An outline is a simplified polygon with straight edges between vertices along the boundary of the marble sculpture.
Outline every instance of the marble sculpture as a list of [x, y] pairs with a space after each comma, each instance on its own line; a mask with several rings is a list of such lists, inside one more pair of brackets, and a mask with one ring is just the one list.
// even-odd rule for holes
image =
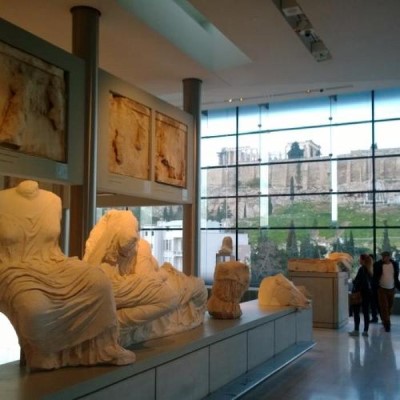
[[29, 369], [52, 369], [68, 366], [104, 364], [128, 364], [135, 361], [135, 354], [121, 347], [118, 341], [118, 323], [113, 289], [110, 281], [100, 268], [90, 266], [77, 258], [64, 255], [59, 246], [61, 210], [61, 199], [51, 192], [39, 188], [36, 181], [23, 181], [17, 187], [0, 191], [0, 311], [8, 317], [15, 329]]
[[239, 318], [242, 314], [240, 306], [240, 301], [243, 295], [249, 287], [250, 276], [249, 267], [245, 264], [239, 261], [227, 261], [217, 264], [214, 274], [214, 282], [212, 288], [211, 295], [207, 303], [207, 308], [210, 315], [218, 319], [234, 319]]
[[310, 297], [304, 288], [296, 287], [290, 280], [280, 273], [275, 275], [264, 278], [261, 282], [258, 294], [258, 301], [261, 306], [293, 306], [299, 308], [308, 308], [310, 305]]
[[288, 259], [288, 270], [291, 271], [316, 272], [331, 272], [350, 271], [352, 267], [353, 262], [353, 258], [349, 253], [332, 252], [322, 259]]
[[223, 239], [221, 247], [218, 252], [218, 255], [227, 256], [231, 256], [233, 251], [233, 245], [232, 238], [229, 236], [225, 236]]
[[193, 328], [203, 323], [207, 297], [207, 291], [203, 280], [192, 276], [188, 276], [174, 268], [171, 264], [165, 263], [160, 267], [151, 253], [150, 244], [140, 237], [138, 230], [138, 223], [135, 217], [130, 211], [110, 210], [103, 216], [92, 230], [86, 243], [84, 260], [93, 265], [99, 265], [112, 284], [115, 299], [120, 330], [120, 341], [122, 345], [127, 346], [131, 344], [158, 337], [166, 336]]

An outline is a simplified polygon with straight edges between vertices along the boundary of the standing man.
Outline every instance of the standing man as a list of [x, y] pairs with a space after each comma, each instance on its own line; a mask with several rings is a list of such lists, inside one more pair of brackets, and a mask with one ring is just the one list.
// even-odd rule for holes
[[374, 272], [373, 279], [377, 292], [380, 316], [386, 332], [390, 332], [391, 328], [390, 316], [394, 300], [395, 288], [400, 289], [400, 284], [398, 276], [399, 274], [399, 266], [397, 262], [390, 258], [390, 254], [387, 250], [381, 253], [381, 260], [377, 261], [374, 266]]

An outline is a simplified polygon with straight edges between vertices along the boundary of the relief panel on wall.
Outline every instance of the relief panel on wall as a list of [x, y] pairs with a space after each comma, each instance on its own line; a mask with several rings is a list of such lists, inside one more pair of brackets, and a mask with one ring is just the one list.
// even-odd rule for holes
[[0, 41], [0, 146], [27, 154], [62, 162], [66, 162], [66, 87], [63, 70], [29, 54], [23, 52]]
[[141, 179], [149, 179], [149, 170], [150, 166], [149, 159], [151, 119], [151, 109], [148, 107], [126, 97], [110, 92], [109, 100], [109, 172]]
[[156, 129], [155, 133], [156, 141], [155, 168], [155, 179], [157, 182], [185, 188], [186, 184], [187, 148], [186, 144], [187, 140], [188, 126], [176, 120], [161, 113], [156, 112]]

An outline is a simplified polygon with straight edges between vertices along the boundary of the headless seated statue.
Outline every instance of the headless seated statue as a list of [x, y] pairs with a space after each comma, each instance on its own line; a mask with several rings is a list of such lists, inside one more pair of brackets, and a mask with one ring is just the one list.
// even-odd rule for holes
[[52, 369], [67, 366], [105, 364], [128, 364], [135, 361], [135, 354], [124, 349], [118, 344], [118, 323], [114, 296], [111, 284], [101, 269], [93, 267], [78, 259], [64, 255], [59, 246], [61, 210], [61, 199], [49, 191], [39, 189], [37, 182], [31, 181], [23, 181], [15, 188], [0, 190], [0, 311], [8, 317], [15, 329], [29, 369]]
[[116, 303], [117, 313], [120, 329], [120, 343], [126, 346], [149, 339], [169, 335], [196, 327], [203, 322], [207, 298], [207, 291], [203, 280], [196, 277], [188, 276], [177, 270], [171, 264], [165, 263], [160, 267], [152, 254], [149, 243], [140, 238], [137, 221], [135, 217], [130, 211], [110, 210], [101, 218], [92, 230], [86, 243], [84, 260], [93, 265], [99, 265], [111, 282]]
[[245, 264], [239, 261], [226, 261], [218, 264], [217, 265], [214, 272], [214, 282], [212, 288], [211, 295], [207, 303], [207, 308], [210, 315], [218, 319], [234, 319], [239, 318], [242, 314], [240, 306], [240, 301], [243, 295], [249, 287], [250, 276], [249, 267]]

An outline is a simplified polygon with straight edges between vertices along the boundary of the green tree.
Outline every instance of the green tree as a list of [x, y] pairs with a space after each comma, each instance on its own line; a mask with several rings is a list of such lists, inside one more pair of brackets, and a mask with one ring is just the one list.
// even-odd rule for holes
[[286, 250], [288, 258], [297, 258], [298, 256], [298, 250], [297, 241], [294, 223], [291, 219], [291, 224], [289, 230], [286, 245]]
[[219, 205], [217, 210], [215, 219], [220, 222], [225, 219], [231, 218], [232, 217], [232, 213], [230, 209], [226, 199], [224, 199], [222, 203]]
[[295, 177], [291, 176], [290, 181], [290, 200], [293, 201], [294, 201], [295, 187], [294, 182], [294, 178]]
[[275, 241], [269, 239], [267, 232], [268, 231], [262, 230], [258, 236], [257, 242], [253, 247], [251, 254], [251, 284], [258, 286], [264, 277], [274, 275], [278, 273], [286, 273], [287, 257], [284, 251], [279, 250], [278, 246], [273, 242]]
[[315, 252], [313, 243], [311, 242], [311, 238], [310, 233], [306, 232], [305, 234], [300, 241], [300, 257], [303, 258], [313, 258], [313, 256]]
[[291, 144], [291, 147], [287, 154], [288, 155], [288, 159], [295, 159], [304, 158], [304, 150], [301, 149], [298, 142], [296, 141]]
[[389, 236], [387, 224], [387, 223], [386, 219], [384, 222], [384, 226], [382, 246], [381, 251], [392, 251], [392, 248]]

